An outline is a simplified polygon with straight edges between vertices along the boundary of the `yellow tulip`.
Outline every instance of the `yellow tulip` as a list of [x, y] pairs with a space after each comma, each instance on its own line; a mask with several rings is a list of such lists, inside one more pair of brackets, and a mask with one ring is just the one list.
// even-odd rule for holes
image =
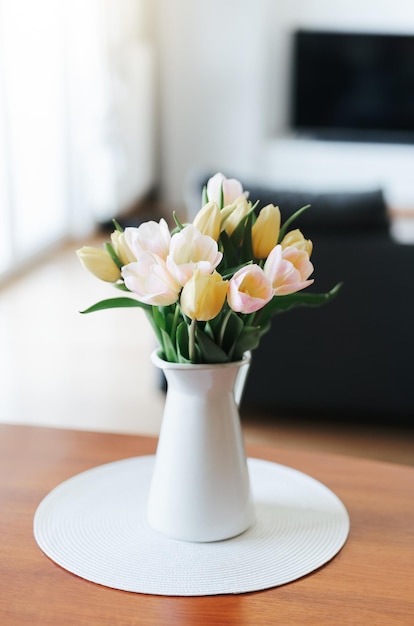
[[125, 233], [115, 230], [111, 235], [111, 242], [116, 254], [123, 265], [126, 265], [132, 262], [136, 262], [136, 258], [130, 249], [125, 240]]
[[280, 223], [281, 219], [279, 207], [270, 204], [262, 208], [252, 229], [252, 238], [253, 252], [256, 259], [263, 259], [267, 258], [271, 251], [275, 246], [277, 244], [280, 231]]
[[216, 241], [218, 240], [220, 233], [221, 216], [219, 207], [216, 202], [207, 202], [197, 214], [193, 221], [193, 225], [204, 235], [208, 235]]
[[305, 239], [302, 233], [298, 228], [287, 233], [281, 242], [282, 249], [292, 246], [300, 250], [306, 251], [310, 258], [313, 248], [312, 240]]
[[79, 259], [84, 267], [96, 277], [104, 281], [114, 283], [122, 276], [120, 270], [110, 256], [105, 250], [87, 246], [86, 246], [76, 251]]
[[227, 294], [228, 281], [224, 281], [218, 272], [208, 275], [202, 275], [196, 270], [193, 275], [184, 286], [181, 295], [181, 307], [185, 315], [191, 319], [195, 319], [201, 321], [207, 321], [212, 319], [218, 315], [222, 308]]
[[230, 205], [224, 207], [221, 211], [221, 231], [225, 230], [230, 237], [239, 224], [249, 212], [251, 208], [251, 205], [244, 194], [238, 198]]

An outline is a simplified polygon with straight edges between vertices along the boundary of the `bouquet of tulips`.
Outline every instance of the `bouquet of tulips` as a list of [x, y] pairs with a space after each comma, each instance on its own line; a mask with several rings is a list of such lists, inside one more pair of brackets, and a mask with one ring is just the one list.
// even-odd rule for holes
[[245, 352], [257, 347], [262, 336], [269, 328], [272, 315], [300, 305], [318, 306], [335, 297], [340, 285], [325, 294], [302, 293], [312, 282], [313, 266], [311, 262], [312, 242], [306, 239], [299, 229], [289, 230], [290, 225], [308, 206], [301, 208], [282, 225], [279, 207], [269, 204], [256, 213], [257, 202], [254, 206], [238, 180], [225, 178], [220, 172], [210, 179], [203, 191], [202, 207], [191, 224], [182, 224], [174, 213], [174, 228], [170, 230], [165, 220], [146, 222], [137, 227], [122, 228], [114, 221], [116, 230], [111, 234], [111, 240], [100, 249], [87, 246], [77, 251], [82, 264], [97, 277], [112, 284], [132, 295], [102, 301], [86, 309], [84, 313], [115, 307], [141, 307], [146, 312], [160, 345], [160, 356], [168, 361], [187, 363], [220, 363], [240, 360]]

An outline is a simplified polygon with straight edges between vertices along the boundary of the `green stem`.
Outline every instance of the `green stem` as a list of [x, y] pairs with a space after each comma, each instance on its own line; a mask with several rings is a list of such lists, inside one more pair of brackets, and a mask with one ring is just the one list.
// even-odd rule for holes
[[189, 334], [189, 358], [190, 362], [194, 363], [195, 361], [195, 341], [196, 327], [197, 321], [194, 317], [191, 322]]
[[222, 343], [223, 345], [225, 331], [229, 320], [232, 313], [232, 309], [229, 309], [225, 316], [220, 329], [219, 340], [219, 346], [222, 347]]
[[181, 310], [179, 305], [178, 302], [175, 306], [174, 314], [173, 319], [171, 331], [171, 339], [175, 338], [175, 336], [178, 324], [178, 319], [181, 312]]
[[256, 316], [256, 312], [253, 313], [245, 315], [244, 320], [244, 325], [247, 326], [253, 325], [253, 320], [254, 320]]

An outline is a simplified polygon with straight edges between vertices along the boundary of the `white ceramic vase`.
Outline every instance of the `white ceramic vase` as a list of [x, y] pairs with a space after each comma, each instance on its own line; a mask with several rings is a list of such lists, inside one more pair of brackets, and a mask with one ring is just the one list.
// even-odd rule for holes
[[172, 538], [195, 542], [208, 542], [224, 540], [242, 533], [251, 526], [255, 518], [238, 407], [250, 360], [249, 353], [242, 361], [223, 364], [180, 364], [163, 361], [155, 352], [151, 355], [153, 363], [164, 371], [168, 385], [166, 401], [149, 493], [147, 512], [148, 523], [154, 529]]

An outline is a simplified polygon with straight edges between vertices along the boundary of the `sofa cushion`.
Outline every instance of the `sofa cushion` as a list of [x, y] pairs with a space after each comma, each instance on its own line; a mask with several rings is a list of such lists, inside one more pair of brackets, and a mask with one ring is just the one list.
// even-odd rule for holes
[[297, 210], [310, 203], [311, 207], [300, 216], [300, 226], [304, 228], [311, 226], [313, 230], [328, 232], [341, 230], [354, 232], [364, 230], [389, 230], [389, 220], [382, 190], [351, 192], [321, 193], [312, 193], [272, 189], [267, 187], [246, 185], [245, 188], [249, 190], [252, 201], [260, 200], [259, 208], [271, 203], [279, 206], [284, 221]]

